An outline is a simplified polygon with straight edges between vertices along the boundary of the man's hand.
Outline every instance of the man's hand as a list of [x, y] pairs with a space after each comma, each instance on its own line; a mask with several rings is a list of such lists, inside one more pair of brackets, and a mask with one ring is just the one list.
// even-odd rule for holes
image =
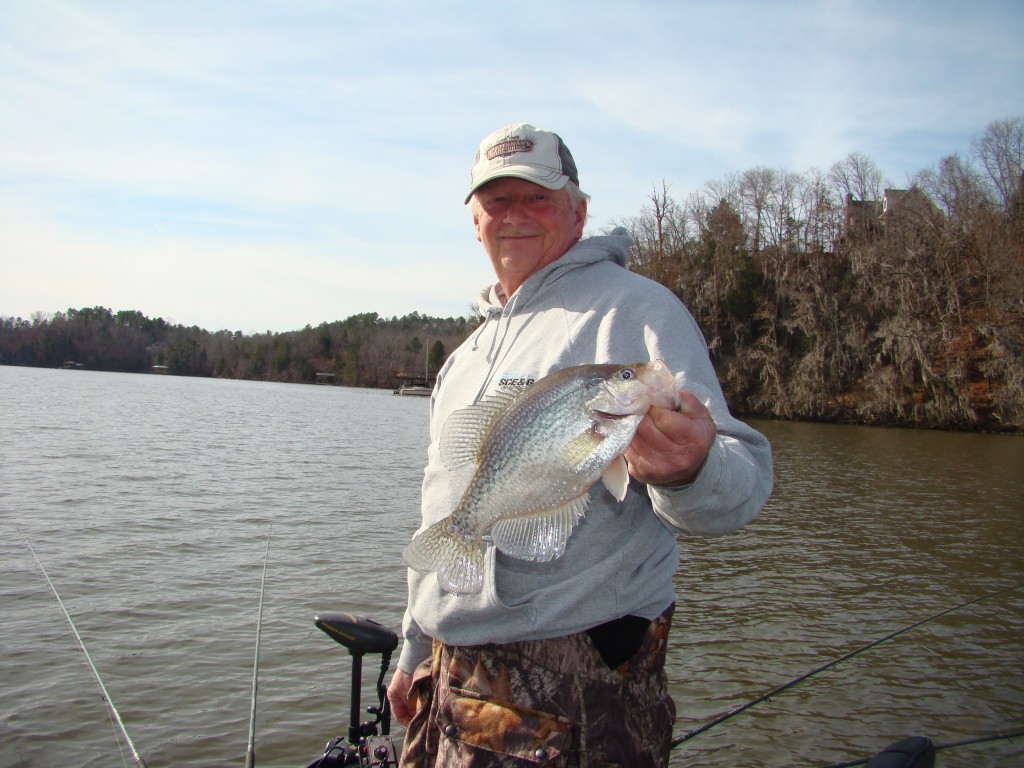
[[681, 405], [678, 411], [655, 406], [651, 408], [640, 424], [633, 441], [624, 456], [628, 464], [630, 474], [640, 482], [666, 487], [681, 486], [694, 481], [717, 435], [716, 425], [706, 407], [691, 392], [679, 391]]
[[415, 708], [410, 696], [413, 679], [412, 675], [397, 668], [388, 687], [387, 696], [393, 717], [403, 726], [407, 726], [415, 713]]

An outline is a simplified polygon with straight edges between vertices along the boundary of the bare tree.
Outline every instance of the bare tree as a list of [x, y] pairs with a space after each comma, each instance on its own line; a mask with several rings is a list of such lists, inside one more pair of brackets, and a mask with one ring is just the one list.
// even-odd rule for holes
[[1018, 116], [990, 122], [983, 135], [972, 142], [972, 150], [994, 186], [998, 201], [1004, 209], [1009, 209], [1014, 196], [1020, 189], [1024, 172], [1024, 120]]
[[775, 174], [775, 182], [772, 189], [766, 222], [766, 232], [768, 244], [780, 250], [792, 253], [798, 250], [800, 238], [799, 232], [803, 225], [798, 209], [798, 193], [801, 183], [801, 178], [799, 174], [779, 169]]
[[842, 232], [842, 211], [829, 188], [826, 177], [819, 169], [812, 169], [798, 178], [798, 186], [796, 192], [796, 204], [797, 214], [802, 222], [801, 239], [801, 249], [806, 252], [822, 252], [830, 251]]
[[743, 206], [742, 211], [746, 220], [750, 222], [753, 236], [752, 248], [754, 253], [759, 253], [762, 247], [766, 213], [776, 182], [776, 172], [772, 169], [762, 166], [743, 172], [740, 177], [739, 190], [739, 197]]
[[863, 201], [881, 199], [884, 184], [881, 171], [870, 157], [860, 152], [852, 152], [842, 161], [834, 163], [829, 170], [828, 178], [839, 199], [844, 199], [848, 193], [855, 199]]
[[967, 163], [958, 155], [954, 154], [941, 159], [936, 168], [923, 170], [913, 178], [914, 183], [930, 196], [943, 212], [951, 219], [960, 223], [974, 220], [977, 213], [986, 201], [985, 180], [977, 170]]
[[630, 250], [630, 265], [633, 270], [670, 287], [678, 282], [682, 256], [687, 238], [687, 225], [685, 213], [669, 195], [667, 186], [663, 181], [661, 189], [653, 188], [648, 197], [649, 204], [644, 206], [639, 215], [626, 221], [624, 225], [632, 233], [633, 243]]

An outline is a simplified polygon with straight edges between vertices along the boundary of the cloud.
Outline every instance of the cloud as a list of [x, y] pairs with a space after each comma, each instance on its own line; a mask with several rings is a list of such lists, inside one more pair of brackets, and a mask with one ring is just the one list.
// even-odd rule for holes
[[953, 152], [964, 152], [989, 120], [1021, 112], [1024, 59], [1019, 42], [1024, 12], [1014, 4], [835, 2], [622, 3], [573, 1], [546, 6], [542, 21], [522, 7], [448, 4], [290, 1], [130, 4], [111, 0], [43, 0], [4, 6], [0, 35], [0, 98], [7, 105], [0, 129], [0, 271], [13, 276], [0, 287], [0, 315], [99, 303], [216, 327], [284, 330], [357, 312], [463, 314], [477, 288], [492, 277], [461, 202], [476, 141], [497, 126], [523, 118], [561, 133], [576, 156], [585, 190], [593, 195], [591, 229], [638, 214], [652, 186], [665, 180], [679, 198], [722, 176], [762, 165], [798, 172], [829, 165], [856, 150], [872, 156], [895, 182]]

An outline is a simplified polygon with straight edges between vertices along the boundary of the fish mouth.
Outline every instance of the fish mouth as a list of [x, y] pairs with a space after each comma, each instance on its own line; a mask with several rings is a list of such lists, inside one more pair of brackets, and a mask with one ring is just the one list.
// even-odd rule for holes
[[620, 420], [629, 417], [636, 415], [630, 412], [610, 412], [597, 409], [593, 409], [591, 412], [605, 420]]
[[658, 359], [650, 363], [640, 371], [639, 378], [648, 386], [652, 404], [674, 410], [679, 408], [680, 403], [675, 384], [675, 379], [669, 368], [662, 360]]

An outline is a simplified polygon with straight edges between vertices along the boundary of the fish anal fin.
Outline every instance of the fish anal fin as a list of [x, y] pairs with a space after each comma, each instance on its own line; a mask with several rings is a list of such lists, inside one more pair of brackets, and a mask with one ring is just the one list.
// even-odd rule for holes
[[585, 494], [556, 509], [528, 516], [506, 518], [495, 522], [490, 531], [492, 541], [501, 552], [517, 559], [537, 561], [548, 561], [559, 557], [564, 553], [567, 541], [577, 523], [584, 515], [589, 504], [589, 495]]
[[628, 466], [624, 457], [620, 455], [611, 462], [602, 474], [602, 479], [606, 487], [619, 502], [623, 501], [627, 493], [629, 481]]

